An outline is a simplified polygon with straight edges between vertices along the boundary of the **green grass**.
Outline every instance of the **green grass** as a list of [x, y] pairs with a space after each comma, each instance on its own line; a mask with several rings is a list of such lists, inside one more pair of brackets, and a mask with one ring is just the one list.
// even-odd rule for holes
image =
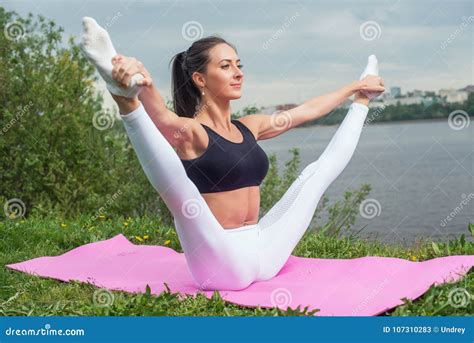
[[[123, 316], [144, 315], [238, 316], [265, 316], [310, 315], [316, 312], [303, 309], [284, 311], [276, 307], [271, 309], [246, 307], [227, 303], [215, 291], [212, 299], [208, 299], [202, 295], [181, 299], [167, 291], [158, 296], [147, 294], [132, 294], [113, 290], [113, 303], [108, 306], [96, 305], [93, 299], [96, 287], [78, 282], [65, 283], [55, 280], [37, 277], [8, 269], [4, 265], [44, 255], [57, 255], [87, 243], [110, 238], [119, 233], [123, 233], [128, 239], [137, 244], [166, 245], [178, 251], [182, 252], [176, 233], [173, 228], [164, 229], [161, 223], [154, 218], [112, 219], [104, 218], [96, 220], [92, 225], [85, 227], [86, 217], [64, 222], [59, 220], [30, 218], [26, 220], [9, 220], [0, 222], [0, 264], [0, 315], [85, 315], [89, 316], [102, 315], [119, 315]], [[365, 256], [388, 256], [420, 261], [442, 256], [455, 255], [474, 255], [474, 243], [467, 241], [463, 234], [459, 239], [443, 242], [419, 241], [410, 248], [399, 246], [388, 246], [375, 242], [368, 242], [355, 237], [335, 238], [308, 231], [293, 253], [297, 256], [325, 258], [353, 258]], [[471, 271], [468, 275], [455, 283], [449, 283], [430, 288], [424, 295], [414, 301], [404, 299], [404, 304], [383, 315], [393, 316], [472, 315], [474, 311], [474, 275]], [[448, 299], [449, 292], [456, 288], [462, 288], [472, 296], [466, 306], [454, 307]], [[142, 240], [134, 238], [138, 235]]]

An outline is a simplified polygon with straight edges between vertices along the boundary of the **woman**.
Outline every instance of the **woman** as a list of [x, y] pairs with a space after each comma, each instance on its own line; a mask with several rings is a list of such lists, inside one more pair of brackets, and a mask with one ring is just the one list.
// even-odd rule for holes
[[[236, 49], [220, 37], [207, 37], [194, 42], [188, 50], [175, 56], [173, 63], [173, 88], [174, 112], [167, 109], [148, 72], [137, 59], [117, 55], [107, 32], [91, 18], [84, 17], [81, 50], [96, 67], [118, 105], [123, 123], [145, 173], [172, 213], [176, 229], [192, 276], [201, 289], [236, 290], [248, 287], [252, 282], [270, 279], [279, 272], [308, 227], [321, 196], [348, 163], [356, 147], [367, 114], [369, 99], [384, 91], [383, 80], [377, 76], [377, 61], [372, 54], [360, 81], [355, 81], [337, 91], [314, 98], [295, 108], [280, 114], [280, 118], [261, 114], [248, 115], [237, 120], [231, 120], [230, 100], [241, 98], [243, 76]], [[324, 116], [352, 95], [356, 96], [344, 120], [321, 156], [305, 168], [279, 201], [258, 222], [259, 202], [259, 186], [268, 169], [268, 159], [255, 141], [277, 136], [305, 122]]]

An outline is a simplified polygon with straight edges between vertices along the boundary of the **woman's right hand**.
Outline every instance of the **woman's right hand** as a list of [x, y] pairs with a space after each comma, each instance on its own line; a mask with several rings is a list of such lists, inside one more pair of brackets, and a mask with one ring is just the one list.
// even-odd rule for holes
[[382, 78], [376, 75], [368, 75], [363, 78], [363, 79], [359, 81], [359, 85], [358, 89], [359, 91], [363, 90], [371, 92], [384, 92], [385, 90], [384, 86], [384, 82]]
[[112, 77], [118, 82], [120, 86], [125, 88], [129, 86], [132, 76], [136, 74], [141, 74], [144, 78], [136, 83], [140, 86], [152, 86], [152, 80], [151, 76], [142, 63], [138, 60], [136, 58], [123, 56], [123, 55], [118, 54], [112, 58], [113, 69], [112, 70]]

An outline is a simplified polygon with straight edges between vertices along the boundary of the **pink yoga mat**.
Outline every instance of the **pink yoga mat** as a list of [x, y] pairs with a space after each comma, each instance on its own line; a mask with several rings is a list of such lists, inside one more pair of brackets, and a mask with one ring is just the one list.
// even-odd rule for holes
[[[462, 255], [437, 258], [422, 262], [413, 262], [398, 258], [368, 256], [354, 259], [334, 259], [306, 258], [291, 256], [279, 274], [270, 280], [254, 283], [245, 289], [238, 291], [220, 291], [222, 298], [229, 302], [246, 306], [277, 307], [286, 310], [290, 306], [293, 310], [299, 305], [301, 310], [308, 305], [309, 310], [320, 309], [315, 315], [336, 316], [358, 316], [377, 315], [404, 303], [401, 298], [416, 299], [424, 293], [433, 285], [457, 280], [467, 273], [474, 264], [474, 255]], [[6, 266], [11, 269], [64, 281], [77, 280], [93, 284], [98, 287], [129, 292], [145, 292], [146, 284], [150, 286], [152, 294], [159, 295], [165, 288], [165, 281], [172, 293], [189, 294], [203, 293], [209, 299], [214, 291], [202, 291], [194, 283], [186, 263], [184, 254], [163, 246], [135, 245], [120, 234], [110, 239], [83, 245], [61, 255], [52, 257], [40, 257]]]

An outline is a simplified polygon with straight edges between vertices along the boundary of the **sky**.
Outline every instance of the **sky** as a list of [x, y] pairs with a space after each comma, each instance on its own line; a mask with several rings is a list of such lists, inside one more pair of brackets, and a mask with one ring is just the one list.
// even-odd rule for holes
[[154, 1], [132, 0], [118, 1], [0, 0], [0, 5], [23, 16], [30, 12], [43, 15], [64, 28], [63, 41], [72, 35], [79, 41], [82, 17], [90, 16], [107, 29], [118, 52], [141, 60], [152, 75], [155, 85], [165, 99], [170, 99], [171, 72], [169, 62], [173, 55], [188, 48], [192, 41], [208, 35], [217, 34], [235, 45], [243, 66], [244, 80], [241, 99], [231, 101], [232, 111], [239, 110], [248, 105], [267, 106], [286, 103], [301, 103], [317, 96], [335, 91], [359, 78], [370, 54], [375, 54], [379, 62], [379, 70], [387, 91], [393, 86], [400, 86], [403, 93], [416, 89], [436, 91], [442, 88], [461, 88], [473, 83], [474, 28], [474, 1], [410, 1], [390, 0], [368, 1], [306, 1], [302, 0], [284, 1], [253, 1], [196, 0]]

